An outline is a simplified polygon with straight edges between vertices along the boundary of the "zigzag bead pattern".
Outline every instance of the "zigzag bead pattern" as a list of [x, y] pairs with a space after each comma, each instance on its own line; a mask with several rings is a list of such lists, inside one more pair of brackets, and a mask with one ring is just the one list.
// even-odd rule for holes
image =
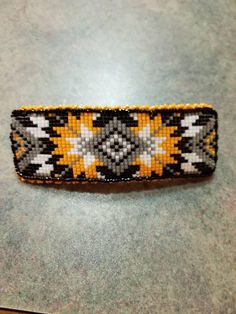
[[136, 180], [150, 180], [155, 179], [211, 175], [215, 169], [217, 158], [217, 112], [209, 105], [203, 104], [195, 105], [129, 106], [123, 107], [84, 107], [76, 105], [39, 107], [33, 106], [24, 106], [12, 112], [11, 135], [12, 147], [16, 171], [21, 179], [34, 183], [75, 183], [91, 181], [96, 182], [106, 182]]

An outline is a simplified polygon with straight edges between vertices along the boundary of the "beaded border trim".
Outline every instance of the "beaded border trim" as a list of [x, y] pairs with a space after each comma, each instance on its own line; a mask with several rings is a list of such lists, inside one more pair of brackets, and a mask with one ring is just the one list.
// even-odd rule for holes
[[84, 105], [70, 104], [64, 105], [66, 104], [56, 105], [24, 105], [20, 106], [19, 110], [30, 110], [39, 111], [61, 109], [73, 109], [94, 110], [131, 110], [135, 109], [136, 110], [149, 110], [147, 111], [161, 109], [171, 110], [175, 109], [177, 110], [181, 109], [185, 110], [190, 109], [211, 108], [213, 108], [214, 107], [210, 104], [201, 103], [199, 104], [158, 104], [148, 105], [150, 104], [144, 105], [137, 104], [131, 105], [126, 105], [122, 106], [116, 105], [112, 106], [108, 105], [94, 105], [96, 106], [86, 104]]
[[91, 106], [69, 105], [45, 106], [23, 106], [12, 112], [11, 135], [12, 147], [16, 171], [21, 180], [33, 183], [70, 183], [93, 182], [106, 182], [140, 180], [149, 180], [167, 178], [202, 176], [210, 175], [214, 172], [217, 160], [217, 114], [212, 105], [204, 104], [173, 104], [146, 106], [138, 105], [121, 107], [117, 106]]

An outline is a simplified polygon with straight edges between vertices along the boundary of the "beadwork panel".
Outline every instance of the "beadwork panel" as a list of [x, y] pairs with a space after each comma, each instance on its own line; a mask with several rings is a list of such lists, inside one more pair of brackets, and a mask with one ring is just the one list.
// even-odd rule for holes
[[198, 109], [193, 110], [125, 110], [121, 109], [107, 110], [59, 109], [41, 111], [27, 110], [15, 110], [12, 114], [12, 128], [11, 137], [16, 171], [22, 178], [35, 180], [72, 181], [114, 181], [181, 177], [190, 175], [199, 176], [211, 174], [215, 169], [217, 157], [217, 119], [216, 112], [209, 108]]

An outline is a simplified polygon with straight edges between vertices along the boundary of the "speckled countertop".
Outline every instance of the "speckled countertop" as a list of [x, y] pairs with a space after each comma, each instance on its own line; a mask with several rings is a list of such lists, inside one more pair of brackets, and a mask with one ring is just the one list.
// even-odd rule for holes
[[[235, 144], [236, 120], [236, 2], [231, 0], [186, 1], [178, 0], [128, 0], [122, 1], [48, 0], [0, 0], [0, 115], [1, 119], [0, 202], [0, 306], [55, 313], [236, 313], [236, 169], [235, 164], [236, 148]], [[204, 180], [175, 182], [170, 185], [163, 183], [146, 183], [125, 185], [66, 187], [33, 186], [19, 182], [15, 177], [9, 140], [10, 113], [19, 104], [87, 103], [92, 104], [174, 103], [207, 102], [216, 104], [220, 120], [220, 146], [218, 167], [214, 177]]]

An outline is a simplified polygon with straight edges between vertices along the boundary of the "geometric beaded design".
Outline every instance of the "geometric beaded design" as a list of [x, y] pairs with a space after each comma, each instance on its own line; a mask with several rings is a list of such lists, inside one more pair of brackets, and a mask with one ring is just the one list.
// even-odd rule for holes
[[32, 180], [72, 182], [89, 181], [103, 181], [101, 182], [132, 180], [167, 178], [209, 175], [215, 170], [217, 157], [217, 113], [212, 109], [203, 107], [192, 109], [134, 109], [107, 109], [59, 108], [47, 110], [16, 110], [12, 112], [11, 136], [15, 167], [19, 176], [26, 179]]

